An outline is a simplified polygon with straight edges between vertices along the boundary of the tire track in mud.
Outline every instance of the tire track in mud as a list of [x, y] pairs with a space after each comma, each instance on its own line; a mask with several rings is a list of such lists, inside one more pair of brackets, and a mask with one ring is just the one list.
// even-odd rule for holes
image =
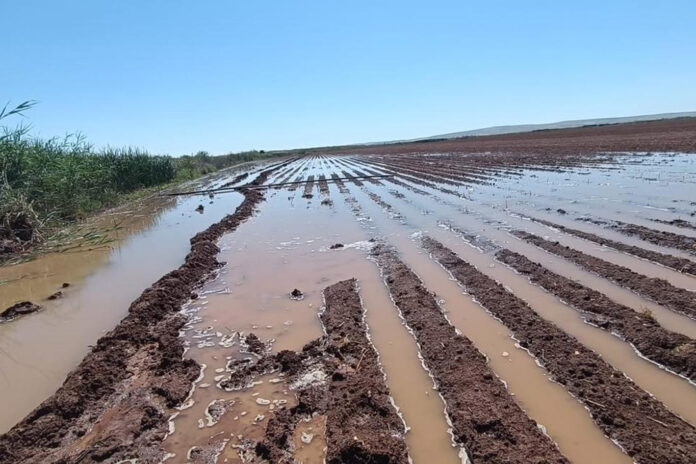
[[616, 303], [601, 293], [547, 270], [543, 266], [507, 249], [496, 252], [497, 259], [522, 274], [530, 277], [531, 281], [540, 286], [583, 313], [587, 322], [616, 334], [633, 345], [643, 356], [679, 375], [687, 378], [696, 385], [696, 341], [686, 336], [666, 330], [660, 326], [650, 314], [637, 312], [630, 308]]
[[614, 440], [639, 464], [661, 464], [665, 463], [682, 464], [692, 463], [696, 452], [696, 429], [666, 409], [663, 404], [637, 386], [622, 373], [612, 368], [598, 355], [585, 347], [572, 337], [541, 317], [523, 301], [435, 240], [429, 237], [423, 237], [423, 246], [442, 266], [449, 270], [465, 289], [513, 332], [521, 347], [526, 348], [555, 379], [588, 408], [596, 424], [610, 437]]
[[[264, 200], [263, 193], [255, 189], [241, 190], [245, 198], [233, 213], [190, 239], [191, 249], [182, 266], [166, 275], [147, 289], [131, 304], [128, 315], [112, 330], [98, 340], [96, 345], [67, 377], [63, 385], [24, 419], [0, 438], [0, 462], [46, 463], [73, 462], [87, 463], [137, 458], [143, 463], [158, 463], [164, 455], [159, 445], [168, 432], [168, 409], [181, 404], [189, 395], [192, 383], [200, 375], [200, 367], [194, 360], [183, 359], [184, 345], [178, 335], [186, 320], [179, 312], [183, 304], [196, 295], [192, 293], [220, 264], [216, 258], [219, 250], [215, 242], [225, 233], [234, 230], [254, 213], [257, 204]], [[289, 160], [261, 171], [249, 185], [262, 185], [271, 173], [295, 160]]]
[[628, 287], [635, 292], [665, 307], [696, 320], [696, 292], [676, 287], [663, 279], [646, 277], [631, 270], [583, 253], [555, 242], [549, 241], [530, 233], [518, 230], [510, 232], [525, 241], [551, 253], [566, 259], [591, 272], [622, 286]]
[[250, 366], [235, 366], [231, 378], [221, 384], [225, 388], [240, 388], [251, 383], [257, 375], [274, 372], [285, 374], [290, 385], [295, 387], [298, 404], [290, 408], [281, 407], [268, 422], [264, 440], [254, 445], [254, 452], [260, 458], [273, 463], [294, 463], [293, 436], [296, 426], [302, 421], [314, 415], [326, 415], [327, 463], [363, 462], [368, 463], [405, 464], [409, 462], [404, 436], [406, 429], [392, 402], [379, 361], [378, 354], [368, 338], [363, 309], [355, 278], [331, 285], [324, 290], [324, 309], [320, 316], [326, 335], [305, 345], [300, 353], [284, 350], [275, 355], [266, 355]]
[[687, 259], [674, 256], [649, 250], [636, 246], [626, 244], [602, 237], [595, 234], [567, 227], [547, 220], [536, 218], [530, 218], [536, 222], [554, 228], [566, 233], [615, 249], [640, 258], [646, 259], [683, 273], [696, 276], [696, 262]]
[[394, 251], [380, 245], [373, 252], [394, 301], [405, 321], [417, 339], [424, 362], [436, 381], [438, 390], [445, 400], [447, 414], [453, 425], [455, 439], [464, 446], [472, 462], [477, 463], [495, 462], [524, 463], [534, 462], [563, 463], [568, 462], [555, 445], [519, 407], [512, 399], [505, 387], [489, 367], [485, 358], [468, 339], [459, 334], [447, 320], [431, 293], [423, 287], [419, 279], [398, 257]]

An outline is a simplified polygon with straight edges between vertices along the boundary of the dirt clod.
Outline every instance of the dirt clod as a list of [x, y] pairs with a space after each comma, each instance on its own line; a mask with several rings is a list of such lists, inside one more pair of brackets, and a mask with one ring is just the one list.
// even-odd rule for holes
[[39, 311], [42, 307], [29, 301], [24, 301], [15, 304], [5, 309], [0, 315], [0, 322], [7, 321], [11, 320], [24, 315]]
[[63, 297], [63, 293], [62, 291], [58, 291], [54, 293], [47, 297], [47, 300], [55, 300], [59, 299]]
[[303, 292], [296, 288], [290, 292], [290, 298], [294, 300], [301, 300], [305, 297], [304, 296]]

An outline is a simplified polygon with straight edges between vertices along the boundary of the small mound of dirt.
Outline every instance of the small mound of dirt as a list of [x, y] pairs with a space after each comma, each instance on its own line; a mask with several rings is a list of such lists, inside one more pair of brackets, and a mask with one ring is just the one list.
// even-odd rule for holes
[[201, 204], [199, 204], [197, 208], [196, 207], [195, 211], [201, 213], [204, 211], [204, 206]]
[[253, 333], [251, 333], [246, 336], [245, 341], [248, 351], [255, 354], [259, 355], [263, 355], [266, 350], [266, 345]]
[[344, 245], [340, 243], [337, 243], [332, 245], [328, 248], [333, 249], [339, 249], [344, 247]]
[[54, 293], [47, 297], [47, 301], [48, 299], [50, 301], [59, 299], [63, 297], [63, 293], [62, 291], [58, 291]]
[[296, 288], [290, 293], [290, 298], [294, 300], [301, 300], [305, 297], [304, 296], [303, 292]]

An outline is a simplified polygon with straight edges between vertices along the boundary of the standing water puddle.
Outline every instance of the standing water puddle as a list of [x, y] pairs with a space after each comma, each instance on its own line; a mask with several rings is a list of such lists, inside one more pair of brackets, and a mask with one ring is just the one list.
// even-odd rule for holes
[[[76, 366], [100, 336], [115, 326], [127, 313], [129, 305], [153, 282], [182, 263], [189, 250], [189, 238], [233, 211], [243, 198], [239, 193], [228, 193], [211, 199], [207, 197], [154, 197], [134, 206], [130, 205], [93, 219], [98, 227], [108, 227], [118, 222], [121, 228], [112, 247], [74, 253], [48, 254], [30, 262], [0, 268], [0, 281], [10, 281], [0, 287], [0, 307], [4, 308], [17, 301], [29, 299], [45, 307], [42, 311], [0, 325], [0, 412], [0, 433], [5, 432], [37, 406], [60, 386], [68, 372]], [[71, 285], [63, 291], [63, 298], [45, 302], [46, 297], [60, 289], [64, 281]], [[194, 211], [200, 203], [205, 207], [203, 213]]]
[[[338, 281], [357, 277], [371, 339], [378, 351], [394, 401], [411, 430], [406, 435], [409, 451], [414, 462], [460, 463], [457, 449], [452, 446], [443, 410], [444, 406], [419, 360], [415, 342], [402, 324], [373, 263], [366, 259], [368, 247], [367, 236], [332, 185], [333, 205], [321, 204], [323, 197], [316, 189], [313, 199], [301, 198], [303, 189], [271, 196], [262, 206], [258, 216], [221, 240], [220, 260], [228, 262], [217, 278], [206, 285], [201, 296], [185, 310], [195, 315], [184, 335], [189, 347], [186, 355], [207, 366], [193, 393], [189, 407], [178, 413], [173, 422], [175, 431], [164, 444], [177, 463], [194, 454], [207, 456], [219, 453], [218, 462], [241, 462], [245, 440], [260, 439], [270, 416], [277, 407], [295, 404], [293, 392], [282, 378], [271, 374], [249, 389], [227, 392], [215, 385], [227, 374], [226, 364], [229, 360], [252, 355], [240, 352], [240, 341], [250, 332], [271, 345], [273, 351], [301, 349], [304, 344], [323, 335], [318, 315], [322, 304], [322, 289]], [[295, 434], [296, 459], [306, 463], [322, 463], [325, 453], [323, 430], [325, 417], [316, 416], [309, 422], [301, 425]], [[211, 405], [228, 404], [220, 422], [209, 421]], [[303, 292], [304, 299], [290, 300], [290, 292], [296, 288]], [[336, 243], [344, 244], [344, 248], [330, 249]]]

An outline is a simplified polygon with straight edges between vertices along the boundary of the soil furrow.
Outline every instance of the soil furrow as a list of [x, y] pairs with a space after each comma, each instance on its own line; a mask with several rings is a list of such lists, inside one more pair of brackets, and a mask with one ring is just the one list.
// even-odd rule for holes
[[598, 426], [624, 449], [638, 464], [683, 464], [692, 463], [696, 452], [696, 429], [666, 409], [663, 404], [641, 389], [622, 373], [612, 368], [596, 353], [588, 349], [556, 326], [542, 318], [523, 301], [496, 282], [462, 260], [454, 253], [432, 238], [423, 237], [423, 245], [441, 265], [448, 269], [466, 290], [513, 332], [521, 347], [527, 349], [554, 378], [587, 407]]
[[423, 287], [420, 280], [406, 265], [401, 262], [395, 252], [382, 246], [377, 246], [373, 251], [389, 290], [406, 323], [412, 330], [419, 344], [424, 361], [436, 381], [438, 390], [445, 400], [447, 413], [452, 423], [455, 439], [465, 447], [472, 463], [528, 463], [532, 462], [563, 463], [568, 462], [555, 445], [520, 408], [508, 393], [503, 383], [497, 378], [488, 365], [486, 359], [468, 339], [459, 334], [448, 321], [431, 293]]
[[569, 260], [587, 270], [612, 281], [621, 286], [626, 286], [638, 294], [670, 309], [696, 319], [696, 292], [676, 287], [663, 279], [646, 277], [629, 269], [580, 252], [556, 242], [549, 241], [530, 233], [518, 230], [511, 232], [516, 236], [530, 243], [551, 253]]
[[361, 180], [359, 179], [353, 178], [356, 176], [350, 173], [345, 170], [342, 170], [341, 172], [344, 177], [348, 177], [353, 179], [349, 180], [356, 185], [358, 186], [362, 186], [363, 184]]
[[685, 220], [679, 219], [667, 220], [655, 219], [651, 219], [655, 222], [682, 228], [696, 230], [696, 224], [690, 222]]
[[533, 218], [533, 220], [540, 223], [587, 240], [642, 258], [655, 262], [680, 272], [696, 276], [696, 262], [686, 259], [667, 254], [652, 251], [639, 247], [622, 243], [593, 234], [576, 229], [566, 227], [562, 225], [541, 219]]
[[326, 416], [326, 463], [368, 463], [405, 464], [409, 462], [404, 437], [406, 430], [392, 403], [376, 351], [367, 336], [364, 314], [355, 279], [350, 279], [327, 287], [323, 292], [325, 304], [321, 319], [327, 335], [304, 346], [301, 352], [283, 351], [275, 355], [264, 356], [252, 365], [235, 366], [231, 378], [221, 384], [226, 389], [240, 388], [250, 384], [256, 375], [277, 371], [286, 375], [288, 383], [295, 388], [298, 404], [290, 408], [281, 407], [268, 421], [264, 439], [255, 445], [254, 451], [259, 458], [275, 463], [295, 463], [292, 435], [298, 423], [318, 414]]
[[321, 194], [327, 197], [330, 195], [329, 186], [328, 188], [328, 183], [324, 174], [321, 174], [319, 177], [318, 184], [319, 190]]
[[314, 179], [314, 175], [309, 175], [307, 179], [302, 197], [305, 198], [310, 199], [313, 197]]
[[585, 320], [589, 323], [595, 325], [618, 335], [629, 342], [645, 357], [696, 383], [696, 341], [684, 335], [663, 329], [648, 312], [640, 313], [630, 308], [615, 302], [603, 294], [550, 271], [538, 264], [517, 253], [504, 249], [495, 254], [497, 259], [513, 268], [519, 273], [529, 276], [531, 280], [578, 310], [585, 313]]
[[336, 185], [340, 193], [344, 194], [348, 194], [349, 190], [345, 187], [345, 185], [343, 181], [337, 174], [333, 173], [332, 172], [331, 177]]
[[696, 238], [670, 232], [657, 230], [634, 224], [615, 221], [609, 225], [609, 227], [622, 233], [629, 236], [636, 236], [648, 242], [665, 247], [674, 248], [690, 252], [696, 254]]
[[[138, 458], [141, 463], [159, 462], [163, 455], [160, 445], [168, 430], [168, 409], [182, 403], [188, 395], [193, 381], [199, 376], [200, 366], [192, 360], [183, 358], [184, 346], [178, 335], [185, 322], [179, 312], [183, 304], [196, 295], [192, 293], [220, 264], [216, 259], [219, 249], [215, 243], [222, 234], [233, 230], [254, 213], [257, 204], [264, 200], [264, 194], [254, 189], [242, 190], [245, 198], [234, 212], [191, 239], [191, 250], [182, 266], [166, 275], [146, 290], [130, 306], [128, 315], [111, 331], [102, 337], [54, 394], [8, 432], [0, 437], [0, 462], [52, 463], [117, 461], [123, 459]], [[290, 160], [262, 171], [250, 184], [257, 185], [263, 184], [271, 173], [294, 160]]]

